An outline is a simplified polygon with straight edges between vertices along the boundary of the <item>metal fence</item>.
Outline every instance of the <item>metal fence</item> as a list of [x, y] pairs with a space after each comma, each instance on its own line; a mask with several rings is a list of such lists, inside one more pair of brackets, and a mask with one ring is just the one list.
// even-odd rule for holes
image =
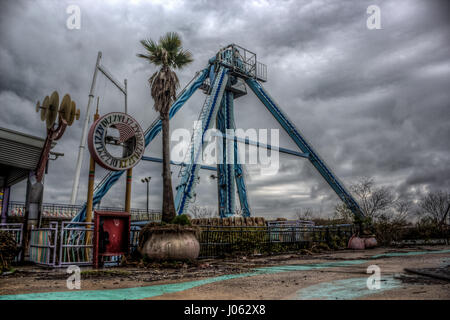
[[56, 262], [57, 241], [58, 237], [58, 222], [52, 222], [49, 227], [43, 228], [34, 228], [30, 230], [29, 253], [29, 260], [37, 264], [49, 266], [55, 266]]
[[283, 221], [267, 221], [267, 226], [269, 227], [288, 226], [300, 227], [303, 226], [315, 226], [315, 225], [314, 221], [308, 220], [285, 220]]
[[[41, 228], [33, 230], [30, 245], [30, 260], [38, 264], [56, 267], [62, 267], [70, 265], [76, 265], [85, 266], [92, 265], [93, 261], [92, 255], [93, 253], [93, 247], [92, 240], [94, 223], [90, 222], [76, 222], [62, 221], [59, 234], [58, 232], [58, 222], [51, 222], [52, 228]], [[139, 240], [139, 232], [142, 226], [133, 224], [132, 223], [130, 231], [130, 252], [133, 253], [137, 248]], [[105, 257], [104, 264], [107, 266], [116, 265], [121, 262], [122, 256]], [[59, 235], [58, 240], [54, 235]]]
[[240, 252], [253, 253], [286, 252], [298, 250], [306, 247], [314, 242], [323, 242], [331, 244], [335, 241], [339, 240], [345, 243], [355, 231], [353, 225], [315, 226], [306, 226], [276, 225], [278, 226], [254, 227], [224, 227], [204, 226], [200, 235], [200, 258], [206, 258], [217, 257]]
[[[0, 230], [5, 231], [11, 234], [19, 247], [21, 248], [23, 243], [23, 224], [21, 223], [0, 223]], [[21, 260], [22, 255], [22, 251], [21, 251], [16, 255], [15, 260], [16, 262]]]
[[60, 241], [58, 265], [60, 266], [77, 264], [75, 265], [87, 265], [92, 264], [92, 256], [93, 246], [92, 242], [93, 226], [93, 222], [62, 222], [61, 226]]
[[[200, 246], [200, 258], [206, 258], [217, 257], [235, 253], [270, 253], [295, 251], [308, 246], [312, 243], [322, 242], [331, 243], [339, 239], [345, 243], [355, 231], [355, 227], [351, 225], [314, 226], [306, 223], [295, 225], [283, 223], [266, 226], [245, 226], [241, 227], [229, 226], [202, 226], [199, 238]], [[59, 267], [70, 265], [93, 265], [93, 246], [92, 242], [93, 228], [93, 223], [64, 221], [62, 222], [51, 222], [49, 227], [31, 230], [30, 238], [29, 253], [30, 260], [40, 265]], [[134, 253], [138, 248], [140, 231], [145, 222], [132, 222], [130, 232], [130, 253]], [[22, 244], [22, 224], [1, 224], [0, 228], [12, 231], [18, 242]], [[108, 266], [120, 264], [123, 256], [105, 257], [104, 265]]]

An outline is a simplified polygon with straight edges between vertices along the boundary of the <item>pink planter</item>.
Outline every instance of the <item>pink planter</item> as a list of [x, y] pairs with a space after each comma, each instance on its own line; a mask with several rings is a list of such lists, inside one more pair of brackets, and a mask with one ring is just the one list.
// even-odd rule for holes
[[348, 246], [349, 249], [361, 250], [365, 249], [365, 241], [361, 238], [358, 237], [354, 235], [349, 239]]
[[377, 246], [377, 240], [373, 237], [369, 237], [371, 238], [365, 238], [364, 240], [365, 248], [373, 248]]

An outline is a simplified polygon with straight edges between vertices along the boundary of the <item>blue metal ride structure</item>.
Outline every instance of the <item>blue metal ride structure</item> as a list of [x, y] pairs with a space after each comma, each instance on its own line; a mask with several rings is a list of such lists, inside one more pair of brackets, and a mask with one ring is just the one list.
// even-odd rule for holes
[[[236, 205], [235, 196], [237, 191], [243, 216], [250, 216], [250, 208], [248, 202], [243, 168], [239, 161], [237, 143], [241, 142], [309, 159], [325, 180], [357, 218], [365, 217], [358, 204], [353, 197], [320, 157], [274, 100], [263, 87], [261, 83], [266, 81], [266, 66], [258, 62], [255, 54], [234, 44], [221, 49], [216, 56], [210, 59], [207, 67], [196, 75], [181, 93], [173, 104], [170, 111], [170, 119], [176, 114], [197, 89], [201, 88], [207, 95], [198, 119], [195, 125], [187, 155], [187, 160], [183, 163], [173, 163], [181, 166], [180, 173], [181, 181], [176, 189], [175, 206], [178, 214], [186, 213], [190, 202], [195, 198], [195, 187], [199, 180], [199, 169], [214, 170], [211, 166], [202, 165], [203, 153], [203, 142], [208, 129], [213, 128], [214, 124], [220, 133], [219, 142], [220, 158], [217, 165], [218, 198], [219, 213], [220, 217], [227, 217], [236, 214]], [[245, 139], [230, 137], [226, 134], [227, 129], [235, 129], [234, 114], [234, 100], [247, 93], [245, 84], [250, 88], [296, 144], [302, 152], [274, 147]], [[96, 205], [125, 171], [109, 172], [96, 188], [94, 196], [94, 205]], [[145, 135], [146, 147], [161, 130], [161, 121], [157, 118], [146, 131]], [[72, 221], [84, 221], [86, 207], [84, 207]], [[142, 160], [157, 161], [161, 160], [145, 156]]]

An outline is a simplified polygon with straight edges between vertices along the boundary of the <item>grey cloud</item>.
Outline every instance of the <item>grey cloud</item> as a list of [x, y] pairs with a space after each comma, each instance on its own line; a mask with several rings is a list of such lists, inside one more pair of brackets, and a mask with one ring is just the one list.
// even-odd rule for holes
[[[166, 31], [177, 31], [182, 35], [185, 47], [193, 53], [195, 60], [192, 65], [178, 72], [182, 85], [192, 77], [222, 45], [234, 42], [256, 52], [259, 59], [268, 65], [268, 81], [264, 86], [297, 125], [300, 130], [347, 186], [361, 176], [373, 176], [379, 183], [396, 185], [397, 194], [413, 200], [427, 190], [450, 189], [450, 179], [448, 167], [450, 128], [449, 106], [450, 88], [449, 1], [421, 1], [415, 0], [381, 1], [191, 1], [159, 3], [145, 2], [134, 4], [127, 1], [2, 1], [0, 5], [0, 126], [44, 136], [44, 126], [33, 111], [35, 103], [56, 89], [62, 94], [69, 92], [83, 112], [85, 108], [97, 51], [103, 50], [103, 63], [119, 80], [128, 79], [130, 113], [138, 119], [145, 129], [157, 115], [153, 110], [147, 80], [155, 69], [135, 56], [141, 50], [139, 40], [147, 37], [157, 38]], [[249, 199], [255, 215], [273, 216], [290, 214], [300, 207], [311, 207], [327, 214], [339, 200], [307, 160], [281, 155], [280, 172], [274, 176], [260, 177], [257, 165], [247, 167]], [[80, 121], [70, 128], [55, 148], [66, 155], [50, 165], [50, 173], [46, 178], [45, 201], [69, 202], [75, 163], [82, 126]], [[235, 101], [236, 124], [243, 128], [281, 128], [249, 90], [249, 94]], [[156, 208], [161, 206], [161, 183], [160, 164], [143, 162], [134, 169], [133, 206], [145, 208], [145, 187], [138, 178], [152, 175], [150, 206]], [[100, 77], [95, 91], [101, 95], [100, 110], [106, 112], [123, 108], [122, 97], [113, 86]], [[190, 127], [197, 118], [204, 99], [203, 93], [197, 93], [172, 121], [171, 128]], [[197, 187], [197, 204], [216, 208], [216, 185], [208, 177], [210, 172], [201, 172], [201, 183]], [[366, 30], [366, 7], [371, 4], [380, 5], [383, 30]], [[80, 4], [82, 15], [81, 30], [68, 30], [65, 26], [67, 5]], [[119, 205], [124, 201], [122, 178], [101, 203], [107, 205]], [[85, 153], [78, 199], [81, 203], [86, 197], [87, 157]], [[161, 156], [160, 137], [149, 146], [146, 154]], [[280, 132], [281, 146], [297, 149], [285, 132]], [[13, 191], [13, 199], [23, 199], [24, 186], [17, 186]], [[278, 190], [286, 187], [284, 196], [264, 191], [268, 187]], [[179, 182], [178, 168], [174, 167], [174, 187]], [[98, 169], [98, 179], [106, 172]]]

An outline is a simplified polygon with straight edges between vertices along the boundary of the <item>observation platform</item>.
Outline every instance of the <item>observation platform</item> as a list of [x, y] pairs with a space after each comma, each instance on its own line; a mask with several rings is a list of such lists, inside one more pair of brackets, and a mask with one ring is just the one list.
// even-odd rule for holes
[[[238, 98], [247, 94], [245, 82], [246, 79], [252, 78], [262, 82], [267, 82], [267, 66], [257, 61], [256, 54], [242, 47], [235, 44], [231, 44], [226, 47], [222, 48], [216, 55], [214, 62], [218, 65], [222, 65], [228, 68], [231, 76], [226, 88], [228, 90], [234, 93], [234, 98]], [[205, 94], [210, 94], [210, 80], [208, 77], [200, 88], [202, 89]]]

